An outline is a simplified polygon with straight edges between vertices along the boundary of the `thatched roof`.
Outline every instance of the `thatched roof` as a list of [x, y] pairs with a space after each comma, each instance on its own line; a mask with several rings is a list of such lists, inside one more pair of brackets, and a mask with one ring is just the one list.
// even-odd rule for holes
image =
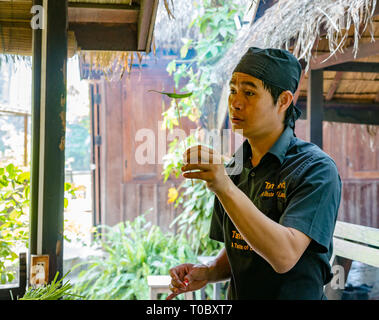
[[170, 13], [169, 15], [167, 11], [167, 7], [163, 1], [159, 1], [154, 32], [154, 40], [156, 47], [159, 47], [179, 49], [183, 45], [182, 38], [191, 38], [195, 39], [198, 38], [198, 30], [195, 28], [189, 28], [188, 26], [193, 18], [192, 14], [194, 11], [193, 1], [188, 0], [184, 1], [176, 1], [172, 7], [172, 2], [168, 2], [168, 9]]
[[328, 50], [332, 56], [343, 49], [353, 39], [354, 53], [358, 50], [359, 39], [364, 32], [368, 30], [373, 41], [375, 29], [373, 18], [373, 14], [376, 7], [376, 0], [319, 0], [315, 1], [303, 0], [280, 0], [265, 12], [252, 26], [242, 29], [235, 44], [218, 64], [215, 69], [216, 74], [223, 80], [229, 78], [233, 69], [240, 58], [250, 46], [282, 48], [289, 50], [300, 59], [304, 59], [307, 67], [315, 53], [314, 49], [316, 42], [321, 38], [327, 39]]
[[[190, 38], [196, 41], [200, 36], [199, 29], [195, 26], [189, 26], [195, 15], [204, 11], [203, 1], [189, 0], [177, 0], [173, 1], [167, 1], [167, 5], [163, 0], [159, 2], [156, 19], [154, 36], [156, 47], [172, 48], [178, 50], [183, 45], [182, 38]], [[233, 2], [243, 8], [249, 9], [251, 3], [258, 0], [233, 0]], [[172, 14], [167, 14], [167, 8]]]

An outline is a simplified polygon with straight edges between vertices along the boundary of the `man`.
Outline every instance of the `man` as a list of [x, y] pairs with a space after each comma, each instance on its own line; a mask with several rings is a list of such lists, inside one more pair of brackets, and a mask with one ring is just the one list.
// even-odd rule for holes
[[[323, 286], [331, 280], [331, 269], [329, 262], [332, 251], [332, 240], [341, 194], [341, 181], [334, 161], [318, 147], [297, 138], [294, 134], [294, 125], [301, 112], [292, 103], [294, 94], [298, 86], [301, 73], [301, 66], [295, 57], [287, 51], [276, 49], [262, 49], [251, 47], [234, 70], [230, 83], [229, 112], [233, 130], [241, 129], [246, 140], [241, 147], [243, 152], [243, 164], [238, 164], [235, 158], [226, 167], [239, 173], [227, 175], [225, 166], [219, 161], [219, 157], [213, 150], [198, 146], [189, 148], [184, 155], [183, 177], [193, 179], [202, 179], [216, 195], [209, 238], [224, 242], [225, 246], [214, 260], [207, 265], [197, 264], [183, 264], [170, 269], [172, 298], [181, 292], [197, 290], [209, 283], [230, 279], [228, 299], [324, 299]], [[188, 163], [195, 155], [200, 159], [212, 159], [211, 163]]]

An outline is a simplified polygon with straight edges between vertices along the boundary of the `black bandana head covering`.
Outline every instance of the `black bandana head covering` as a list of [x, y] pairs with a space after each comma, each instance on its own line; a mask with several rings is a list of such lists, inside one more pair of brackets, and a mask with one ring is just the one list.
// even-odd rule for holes
[[[295, 94], [298, 87], [302, 71], [302, 67], [296, 57], [286, 50], [270, 48], [264, 49], [254, 47], [250, 47], [235, 68], [233, 72], [239, 72], [247, 74], [259, 79], [270, 85], [278, 87], [285, 91], [288, 90]], [[292, 103], [290, 104], [288, 113], [290, 114], [288, 126], [289, 125], [294, 129], [295, 121], [301, 116], [301, 111]]]

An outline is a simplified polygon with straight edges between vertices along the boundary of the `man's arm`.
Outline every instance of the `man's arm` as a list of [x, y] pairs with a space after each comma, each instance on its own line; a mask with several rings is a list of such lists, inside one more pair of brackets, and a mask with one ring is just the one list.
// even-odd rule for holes
[[[287, 272], [295, 265], [311, 242], [311, 238], [302, 232], [293, 228], [284, 226], [270, 219], [256, 207], [253, 203], [232, 181], [226, 173], [224, 166], [216, 154], [210, 149], [202, 147], [195, 147], [188, 148], [185, 154], [185, 160], [188, 164], [182, 167], [183, 177], [191, 179], [201, 179], [207, 182], [207, 187], [215, 193], [235, 226], [252, 249], [266, 260], [273, 268], [276, 272], [281, 273]], [[203, 159], [210, 161], [206, 164], [192, 164], [188, 161], [198, 157], [199, 162]], [[187, 172], [190, 170], [202, 170], [195, 172]]]
[[219, 253], [215, 259], [207, 264], [208, 268], [208, 274], [209, 274], [208, 278], [208, 282], [210, 283], [222, 281], [227, 280], [231, 277], [231, 270], [228, 258], [226, 253], [226, 249], [224, 247]]
[[224, 191], [220, 191], [216, 194], [230, 218], [245, 240], [251, 247], [256, 252], [264, 258], [273, 268], [277, 273], [284, 273], [289, 271], [298, 261], [311, 241], [311, 238], [299, 231], [290, 227], [286, 227], [272, 220], [262, 213], [245, 194], [231, 182]]

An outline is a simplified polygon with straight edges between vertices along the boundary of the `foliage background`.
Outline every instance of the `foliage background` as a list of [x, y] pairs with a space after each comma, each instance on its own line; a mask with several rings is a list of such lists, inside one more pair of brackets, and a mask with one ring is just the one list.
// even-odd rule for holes
[[171, 233], [165, 233], [157, 226], [147, 222], [145, 217], [147, 213], [138, 217], [133, 221], [122, 222], [112, 227], [106, 226], [99, 226], [97, 235], [94, 244], [101, 252], [98, 256], [94, 256], [87, 261], [76, 265], [73, 270], [77, 268], [83, 269], [74, 285], [72, 292], [82, 296], [86, 299], [95, 300], [99, 299], [110, 300], [118, 300], [149, 299], [149, 292], [147, 281], [147, 275], [167, 275], [170, 268], [184, 262], [196, 262], [196, 257], [185, 236], [178, 237]]
[[[214, 128], [215, 111], [221, 95], [221, 87], [211, 70], [233, 44], [237, 35], [237, 28], [234, 20], [236, 16], [243, 16], [246, 7], [237, 2], [219, 0], [221, 1], [203, 1], [201, 6], [194, 3], [197, 12], [188, 28], [198, 28], [198, 39], [182, 39], [183, 45], [180, 50], [180, 58], [185, 59], [191, 49], [193, 58], [184, 63], [179, 64], [176, 60], [172, 60], [167, 67], [167, 71], [173, 78], [177, 92], [193, 92], [191, 96], [178, 101], [173, 99], [170, 108], [163, 113], [165, 128], [171, 130], [180, 124], [178, 119], [185, 116], [197, 124], [198, 129], [194, 135], [189, 135], [185, 141], [174, 140], [170, 145], [168, 152], [164, 159], [164, 168], [163, 173], [165, 182], [170, 175], [178, 178], [181, 173], [180, 169], [183, 164], [182, 155], [186, 148], [198, 144], [206, 145], [213, 147], [209, 142], [201, 138], [201, 130], [209, 130]], [[209, 230], [214, 200], [214, 194], [206, 188], [205, 182], [199, 180], [186, 181], [180, 185], [177, 191], [177, 197], [170, 197], [170, 201], [174, 202], [177, 209], [180, 203], [184, 209], [172, 223], [178, 225], [179, 233], [186, 234], [194, 251], [198, 254], [205, 255], [215, 255], [221, 248], [221, 244], [209, 239]]]
[[[21, 169], [9, 163], [6, 167], [0, 167], [0, 284], [10, 283], [14, 280], [16, 272], [12, 266], [18, 257], [18, 251], [27, 249], [29, 245], [29, 218], [30, 196], [30, 172]], [[66, 182], [64, 187], [65, 191], [64, 206], [66, 209], [69, 199], [76, 198], [76, 189], [74, 185]], [[70, 240], [65, 234], [65, 240]]]

